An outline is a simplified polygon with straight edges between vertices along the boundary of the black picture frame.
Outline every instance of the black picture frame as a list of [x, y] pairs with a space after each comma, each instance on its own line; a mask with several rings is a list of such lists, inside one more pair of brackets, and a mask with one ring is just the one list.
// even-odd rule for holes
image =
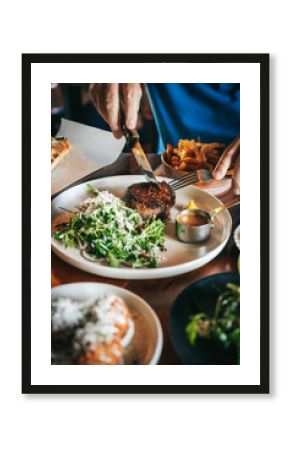
[[[99, 394], [208, 394], [216, 393], [221, 394], [229, 393], [246, 394], [269, 393], [269, 188], [269, 54], [229, 54], [22, 54], [22, 150], [23, 154], [22, 163], [22, 393], [42, 393], [52, 394], [56, 393]], [[125, 386], [121, 385], [31, 385], [31, 379], [31, 67], [33, 63], [154, 63], [251, 63], [260, 64], [260, 218], [260, 258], [261, 264], [260, 287], [260, 384], [254, 385], [140, 385]]]

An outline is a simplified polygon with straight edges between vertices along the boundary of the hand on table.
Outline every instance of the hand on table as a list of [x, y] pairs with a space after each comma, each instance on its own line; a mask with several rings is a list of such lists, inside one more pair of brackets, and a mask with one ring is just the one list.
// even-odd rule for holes
[[140, 102], [142, 95], [141, 83], [114, 83], [110, 84], [104, 83], [100, 83], [96, 84], [92, 84], [90, 89], [92, 100], [98, 112], [109, 125], [115, 138], [122, 138], [120, 102], [120, 96], [123, 96], [125, 107], [125, 124], [127, 128], [131, 130], [136, 127]]
[[232, 180], [232, 190], [234, 194], [239, 195], [240, 193], [240, 137], [237, 137], [224, 151], [213, 172], [212, 171], [212, 176], [215, 180], [219, 180], [223, 179], [226, 174], [227, 170], [229, 169], [233, 162], [235, 163], [234, 168], [234, 172]]

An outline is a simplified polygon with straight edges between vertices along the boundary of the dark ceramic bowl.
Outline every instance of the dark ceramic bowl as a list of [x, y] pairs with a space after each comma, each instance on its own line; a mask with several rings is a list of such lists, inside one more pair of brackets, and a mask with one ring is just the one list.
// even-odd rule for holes
[[233, 365], [237, 363], [237, 356], [235, 347], [225, 350], [222, 345], [211, 339], [197, 339], [195, 345], [191, 345], [188, 341], [185, 329], [190, 316], [202, 312], [213, 314], [217, 297], [226, 287], [228, 283], [240, 284], [240, 277], [238, 273], [220, 273], [198, 280], [188, 287], [178, 296], [173, 304], [170, 314], [169, 325], [169, 329], [170, 337], [176, 352], [184, 364], [191, 365]]

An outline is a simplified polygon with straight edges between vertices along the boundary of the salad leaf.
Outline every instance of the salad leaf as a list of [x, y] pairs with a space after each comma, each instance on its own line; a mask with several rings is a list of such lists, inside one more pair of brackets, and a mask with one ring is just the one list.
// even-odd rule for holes
[[233, 345], [236, 347], [238, 356], [238, 363], [239, 365], [240, 343], [240, 287], [234, 284], [227, 284], [227, 289], [218, 296], [213, 317], [211, 317], [205, 313], [201, 313], [191, 316], [185, 330], [188, 340], [191, 345], [195, 345], [197, 338], [211, 338], [222, 344], [222, 345], [226, 350]]
[[164, 246], [165, 239], [164, 234], [165, 226], [161, 220], [153, 218], [144, 221], [138, 212], [126, 206], [122, 200], [107, 191], [99, 191], [89, 184], [88, 191], [93, 195], [79, 205], [79, 212], [67, 223], [59, 225], [54, 234], [54, 238], [62, 242], [65, 247], [79, 247], [84, 256], [88, 255], [91, 258], [104, 260], [112, 267], [117, 267], [124, 265], [136, 268], [141, 267], [155, 268], [162, 252], [166, 250]]
[[205, 313], [200, 313], [190, 317], [190, 320], [186, 327], [186, 331], [190, 344], [194, 344], [201, 331], [201, 325], [203, 322], [204, 326], [204, 329], [208, 327], [209, 323], [207, 316]]

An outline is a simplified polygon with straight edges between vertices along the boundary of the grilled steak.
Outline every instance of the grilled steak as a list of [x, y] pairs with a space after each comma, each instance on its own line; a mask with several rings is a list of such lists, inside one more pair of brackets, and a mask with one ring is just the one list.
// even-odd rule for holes
[[175, 195], [168, 184], [165, 182], [160, 182], [160, 191], [154, 183], [142, 182], [144, 183], [137, 183], [130, 186], [127, 193], [127, 202], [128, 206], [138, 211], [144, 219], [150, 218], [154, 215], [156, 218], [160, 218], [164, 220], [168, 219], [170, 208], [175, 204]]

